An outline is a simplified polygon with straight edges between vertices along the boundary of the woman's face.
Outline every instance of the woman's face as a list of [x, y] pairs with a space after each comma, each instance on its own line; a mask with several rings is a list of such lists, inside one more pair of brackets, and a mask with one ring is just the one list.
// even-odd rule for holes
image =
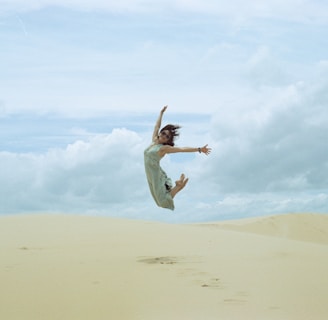
[[167, 143], [170, 139], [171, 137], [170, 132], [169, 130], [165, 130], [161, 132], [160, 131], [159, 138], [159, 143], [164, 144], [162, 143]]

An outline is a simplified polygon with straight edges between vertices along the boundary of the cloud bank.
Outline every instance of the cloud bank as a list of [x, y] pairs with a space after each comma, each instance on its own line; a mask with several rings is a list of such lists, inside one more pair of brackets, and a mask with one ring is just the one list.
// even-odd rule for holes
[[142, 142], [136, 133], [123, 129], [116, 129], [107, 135], [97, 135], [86, 141], [77, 141], [63, 149], [51, 149], [43, 154], [20, 154], [5, 152], [0, 153], [1, 171], [1, 181], [7, 181], [1, 187], [1, 192], [3, 199], [1, 206], [2, 213], [13, 213], [23, 211], [40, 211], [44, 210], [55, 212], [68, 210], [88, 212], [99, 209], [106, 210], [108, 203], [112, 206], [119, 203], [132, 203], [145, 196], [145, 192], [142, 159]]
[[23, 154], [4, 152], [0, 153], [1, 181], [8, 182], [1, 185], [3, 199], [0, 213], [6, 213], [42, 211], [105, 214], [136, 218], [159, 219], [167, 221], [205, 221], [276, 213], [313, 211], [327, 212], [328, 159], [325, 138], [328, 134], [327, 91], [327, 81], [321, 81], [320, 85], [301, 83], [275, 89], [264, 87], [258, 100], [251, 105], [243, 105], [236, 101], [234, 105], [223, 107], [213, 116], [209, 128], [197, 128], [197, 122], [182, 130], [182, 139], [178, 140], [178, 145], [200, 145], [207, 142], [214, 150], [209, 157], [198, 155], [177, 159], [174, 154], [163, 160], [163, 167], [174, 180], [183, 171], [191, 178], [187, 188], [176, 197], [176, 211], [172, 214], [156, 207], [150, 196], [144, 173], [143, 160], [143, 151], [149, 140], [150, 132], [139, 133], [128, 129], [114, 129], [110, 134], [94, 134], [89, 139], [78, 140], [64, 148], [51, 149], [44, 153]]

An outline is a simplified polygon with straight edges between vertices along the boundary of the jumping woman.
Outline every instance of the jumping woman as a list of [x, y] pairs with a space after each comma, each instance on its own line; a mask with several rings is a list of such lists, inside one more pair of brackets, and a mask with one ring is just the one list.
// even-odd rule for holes
[[174, 187], [171, 180], [160, 166], [160, 161], [166, 154], [184, 152], [196, 152], [203, 153], [206, 155], [210, 154], [211, 149], [207, 147], [207, 144], [201, 148], [183, 147], [175, 147], [174, 145], [175, 138], [179, 136], [179, 132], [180, 126], [169, 124], [160, 129], [163, 115], [168, 106], [164, 106], [156, 122], [152, 138], [152, 143], [144, 152], [144, 159], [146, 175], [151, 193], [157, 205], [160, 207], [174, 210], [174, 202], [173, 200], [177, 193], [181, 191], [186, 185], [188, 181], [184, 174], [181, 174], [180, 179], [175, 182], [175, 186]]

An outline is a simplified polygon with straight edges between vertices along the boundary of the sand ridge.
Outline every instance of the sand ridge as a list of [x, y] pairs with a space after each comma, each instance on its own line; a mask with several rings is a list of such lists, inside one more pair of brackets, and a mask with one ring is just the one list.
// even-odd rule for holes
[[324, 214], [299, 213], [297, 214], [287, 214], [275, 215], [231, 221], [209, 224], [228, 230], [233, 230], [243, 232], [248, 232], [262, 235], [280, 237], [295, 240], [313, 242], [317, 243], [328, 244], [328, 215]]

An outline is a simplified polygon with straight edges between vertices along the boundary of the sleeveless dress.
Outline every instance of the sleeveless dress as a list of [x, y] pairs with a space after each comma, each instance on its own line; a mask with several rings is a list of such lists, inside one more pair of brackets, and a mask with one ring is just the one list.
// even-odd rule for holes
[[160, 144], [151, 144], [144, 152], [144, 158], [145, 170], [147, 179], [152, 196], [159, 207], [165, 208], [169, 209], [174, 210], [174, 202], [172, 197], [170, 193], [171, 188], [173, 187], [171, 179], [167, 177], [166, 173], [164, 171], [160, 166], [160, 162], [161, 158], [158, 153], [159, 149], [164, 145]]

